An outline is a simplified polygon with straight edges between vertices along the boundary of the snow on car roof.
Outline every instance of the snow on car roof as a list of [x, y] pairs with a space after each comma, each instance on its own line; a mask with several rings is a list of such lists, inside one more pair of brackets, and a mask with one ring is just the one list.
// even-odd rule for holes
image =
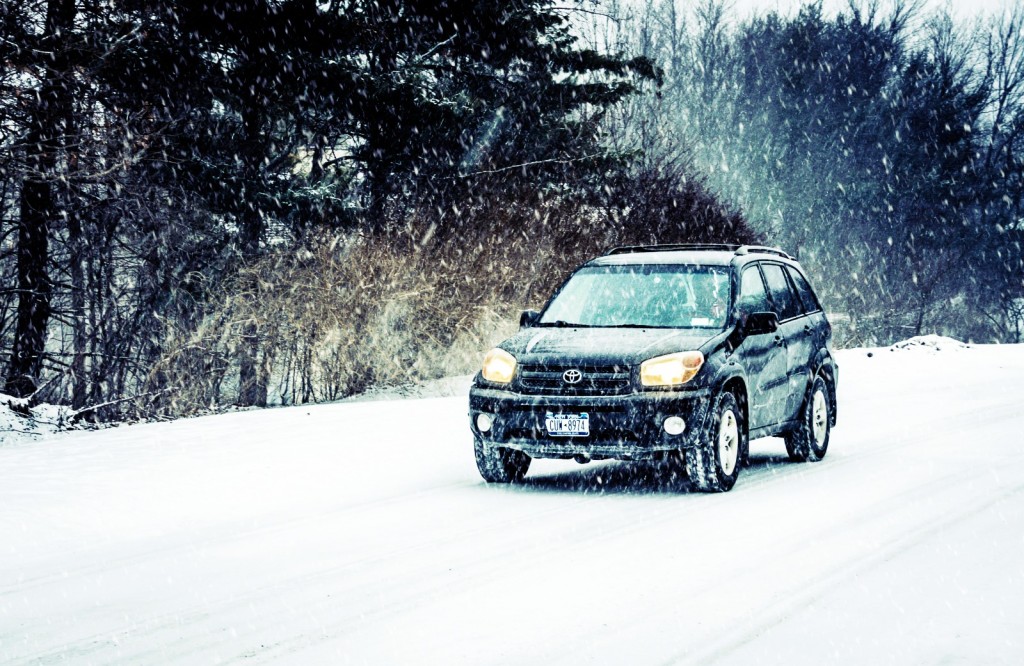
[[631, 252], [601, 256], [588, 262], [587, 266], [633, 265], [662, 264], [677, 264], [727, 266], [738, 256], [732, 251], [715, 251], [669, 250], [659, 251]]

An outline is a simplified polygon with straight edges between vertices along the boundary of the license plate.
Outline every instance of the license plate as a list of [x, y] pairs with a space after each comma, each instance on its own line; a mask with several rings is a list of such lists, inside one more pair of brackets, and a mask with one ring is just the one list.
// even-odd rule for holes
[[558, 437], [581, 436], [589, 436], [590, 431], [589, 413], [557, 413], [547, 412], [545, 422], [546, 428], [549, 435]]

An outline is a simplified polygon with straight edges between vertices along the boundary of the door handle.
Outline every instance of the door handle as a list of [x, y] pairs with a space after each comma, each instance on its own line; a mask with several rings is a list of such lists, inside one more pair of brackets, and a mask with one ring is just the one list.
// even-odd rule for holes
[[803, 329], [805, 335], [812, 335], [813, 331], [812, 327], [809, 325], [805, 325]]
[[786, 342], [784, 337], [780, 336], [775, 336], [774, 338], [774, 342], [776, 346], [782, 347], [786, 346]]

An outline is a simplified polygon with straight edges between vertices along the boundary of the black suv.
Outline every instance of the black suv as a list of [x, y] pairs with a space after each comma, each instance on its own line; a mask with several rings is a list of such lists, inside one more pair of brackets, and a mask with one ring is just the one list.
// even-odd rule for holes
[[488, 353], [470, 391], [470, 415], [478, 469], [486, 482], [520, 482], [533, 458], [652, 460], [683, 467], [692, 485], [703, 491], [728, 491], [734, 484], [746, 458], [749, 438], [784, 435], [788, 454], [794, 461], [816, 461], [825, 456], [836, 417], [837, 367], [830, 344], [831, 327], [800, 265], [782, 250], [754, 246], [685, 244], [618, 248], [578, 268], [540, 312], [523, 312], [520, 332]]

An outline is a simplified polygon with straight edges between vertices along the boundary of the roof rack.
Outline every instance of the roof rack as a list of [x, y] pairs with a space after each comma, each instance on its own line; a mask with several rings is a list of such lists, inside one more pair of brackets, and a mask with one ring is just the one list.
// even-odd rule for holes
[[770, 254], [783, 257], [789, 259], [793, 259], [793, 257], [781, 249], [766, 246], [750, 245], [743, 245], [736, 250], [735, 254], [740, 255], [744, 255], [752, 253], [757, 253]]
[[607, 255], [647, 252], [678, 251], [697, 250], [729, 251], [734, 252], [741, 248], [739, 244], [709, 243], [680, 243], [678, 244], [644, 245], [615, 247], [604, 253]]
[[789, 259], [793, 258], [781, 249], [756, 245], [745, 245], [722, 243], [681, 243], [673, 244], [626, 246], [616, 247], [609, 250], [604, 254], [610, 255], [633, 253], [673, 251], [721, 251], [732, 252], [737, 255], [745, 255], [753, 253], [771, 254]]

